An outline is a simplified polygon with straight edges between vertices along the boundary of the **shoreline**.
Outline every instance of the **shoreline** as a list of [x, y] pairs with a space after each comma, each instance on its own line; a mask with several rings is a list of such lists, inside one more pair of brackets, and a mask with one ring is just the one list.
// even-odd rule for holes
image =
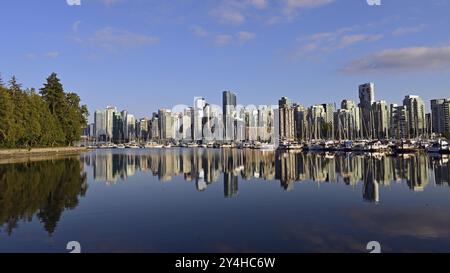
[[27, 149], [0, 149], [0, 158], [2, 159], [13, 158], [17, 158], [33, 156], [42, 155], [60, 155], [75, 154], [87, 151], [88, 149], [85, 147], [53, 147], [49, 148], [34, 148], [29, 150]]

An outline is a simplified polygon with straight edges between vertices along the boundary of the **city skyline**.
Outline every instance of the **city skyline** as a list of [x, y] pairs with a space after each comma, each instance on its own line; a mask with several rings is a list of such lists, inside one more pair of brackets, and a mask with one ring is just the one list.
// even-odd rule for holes
[[[2, 5], [8, 12], [0, 20], [10, 41], [0, 53], [0, 65], [9, 69], [1, 71], [4, 81], [15, 74], [24, 87], [41, 86], [41, 78], [56, 70], [69, 90], [79, 93], [83, 103], [89, 105], [91, 113], [105, 105], [115, 105], [120, 109], [130, 109], [138, 116], [144, 116], [160, 108], [185, 102], [200, 94], [205, 94], [212, 103], [220, 105], [220, 90], [235, 90], [244, 106], [252, 103], [259, 105], [277, 101], [280, 93], [304, 105], [322, 104], [323, 98], [340, 97], [358, 101], [354, 89], [355, 83], [376, 82], [378, 96], [392, 103], [401, 104], [405, 94], [417, 94], [427, 102], [432, 99], [448, 97], [450, 83], [449, 70], [449, 31], [441, 26], [450, 24], [446, 15], [450, 4], [445, 1], [384, 1], [381, 6], [370, 6], [364, 1], [319, 1], [313, 6], [308, 1], [224, 0], [199, 3], [195, 1], [104, 1], [98, 0], [82, 1], [80, 6], [68, 6], [65, 0], [48, 2], [8, 1]], [[8, 24], [15, 19], [13, 14], [22, 14], [24, 19], [21, 25]], [[52, 9], [53, 20], [40, 20], [41, 14], [46, 14]], [[328, 103], [341, 103], [330, 99]]]
[[425, 101], [418, 95], [406, 94], [401, 105], [378, 99], [376, 95], [376, 85], [372, 82], [358, 85], [359, 102], [343, 99], [339, 107], [335, 104], [325, 103], [307, 106], [297, 103], [284, 96], [278, 101], [278, 105], [239, 105], [237, 94], [230, 90], [222, 92], [222, 107], [211, 104], [203, 97], [195, 97], [192, 105], [176, 105], [172, 109], [162, 108], [152, 114], [151, 118], [137, 118], [125, 110], [119, 112], [116, 107], [109, 106], [104, 110], [96, 110], [94, 116], [95, 123], [89, 125], [84, 134], [89, 139], [116, 143], [157, 141], [177, 143], [184, 142], [211, 144], [215, 142], [252, 143], [271, 143], [276, 145], [323, 139], [332, 140], [350, 140], [373, 139], [377, 140], [398, 139], [432, 138], [441, 136], [450, 137], [450, 98], [434, 99], [430, 101], [431, 111], [427, 113]]

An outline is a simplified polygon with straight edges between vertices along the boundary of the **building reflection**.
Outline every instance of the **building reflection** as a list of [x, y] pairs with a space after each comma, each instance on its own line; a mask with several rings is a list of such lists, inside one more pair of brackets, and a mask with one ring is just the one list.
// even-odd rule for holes
[[210, 184], [223, 180], [224, 196], [229, 197], [237, 196], [239, 179], [246, 181], [262, 180], [269, 181], [279, 181], [282, 188], [287, 191], [294, 189], [295, 184], [308, 181], [313, 181], [317, 183], [343, 183], [352, 187], [361, 186], [363, 199], [370, 202], [380, 202], [380, 196], [379, 191], [380, 187], [388, 187], [393, 183], [405, 183], [412, 191], [423, 191], [430, 182], [439, 185], [449, 185], [449, 156], [430, 157], [425, 154], [408, 154], [396, 156], [392, 156], [381, 154], [361, 154], [353, 153], [345, 154], [290, 152], [265, 152], [257, 150], [220, 149], [173, 149], [138, 152], [128, 151], [117, 153], [106, 151], [97, 151], [86, 155], [85, 163], [93, 166], [94, 180], [113, 184], [132, 176], [137, 172], [150, 172], [162, 182], [169, 182], [175, 177], [183, 177], [185, 181], [194, 182], [198, 191], [205, 191]]

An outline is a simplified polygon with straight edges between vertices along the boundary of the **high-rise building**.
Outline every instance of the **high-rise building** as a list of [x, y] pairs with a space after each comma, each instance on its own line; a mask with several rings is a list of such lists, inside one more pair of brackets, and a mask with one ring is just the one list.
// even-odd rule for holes
[[121, 114], [117, 112], [115, 112], [113, 118], [113, 142], [116, 143], [122, 143], [124, 140], [124, 135], [123, 128], [124, 130], [123, 122], [124, 124], [123, 119]]
[[432, 134], [432, 114], [430, 113], [426, 113], [425, 117], [426, 131], [426, 138], [429, 138]]
[[373, 131], [372, 136], [376, 139], [387, 139], [389, 138], [390, 116], [389, 112], [390, 110], [388, 105], [385, 101], [381, 100], [376, 102], [372, 104]]
[[206, 101], [204, 98], [200, 97], [196, 97], [195, 99], [194, 97], [194, 118], [193, 122], [194, 128], [193, 133], [194, 131], [194, 141], [199, 141], [203, 140], [203, 124], [204, 108], [206, 105]]
[[95, 137], [97, 140], [98, 141], [107, 141], [107, 136], [106, 117], [106, 112], [103, 110], [96, 110], [94, 115], [95, 133]]
[[117, 108], [112, 106], [107, 106], [105, 112], [105, 117], [106, 131], [107, 141], [112, 141], [113, 137], [113, 131], [114, 115], [117, 111]]
[[184, 110], [182, 118], [182, 129], [181, 127], [182, 133], [182, 139], [186, 141], [192, 141], [193, 139], [193, 128], [192, 123], [193, 125], [193, 119], [194, 111], [193, 107], [189, 107]]
[[131, 142], [135, 141], [136, 137], [136, 118], [133, 116], [135, 115], [129, 114], [127, 113], [124, 120], [124, 130], [125, 142]]
[[222, 107], [223, 112], [224, 130], [224, 134], [225, 140], [233, 140], [235, 135], [234, 128], [235, 130], [234, 122], [237, 103], [236, 94], [231, 91], [224, 91], [223, 94], [223, 109]]
[[142, 118], [138, 121], [137, 132], [137, 136], [140, 141], [147, 141], [149, 138], [149, 120], [146, 118]]
[[334, 136], [334, 105], [332, 104], [322, 104], [323, 107], [325, 112], [324, 117], [325, 129], [323, 137], [329, 139], [333, 138]]
[[214, 115], [213, 106], [208, 103], [207, 102], [203, 110], [203, 118], [202, 122], [203, 132], [203, 140], [207, 141], [211, 141], [214, 139], [213, 135]]
[[446, 99], [435, 99], [431, 101], [431, 110], [432, 118], [431, 116], [432, 124], [432, 132], [440, 135], [444, 135], [450, 138], [450, 98]]
[[[346, 139], [353, 140], [361, 137], [361, 117], [360, 109], [354, 101], [350, 100], [343, 100], [341, 104], [341, 109], [348, 110], [350, 115], [351, 115], [348, 126], [349, 126], [348, 130], [349, 130], [348, 138]], [[336, 131], [340, 129], [336, 125]]]
[[361, 121], [362, 137], [367, 138], [372, 138], [372, 134], [373, 130], [372, 129], [373, 125], [371, 111], [372, 104], [375, 102], [375, 87], [374, 83], [367, 83], [359, 86], [359, 96], [360, 102], [358, 106], [361, 108]]
[[123, 126], [123, 141], [126, 142], [128, 141], [128, 130], [127, 121], [128, 111], [126, 110], [122, 110], [124, 111], [121, 111], [122, 122]]
[[161, 139], [166, 140], [168, 140], [175, 139], [174, 120], [173, 115], [171, 110], [165, 109], [160, 109], [158, 113], [159, 119], [159, 123], [160, 133]]
[[150, 137], [153, 141], [157, 141], [160, 140], [160, 134], [159, 121], [158, 114], [154, 112], [150, 121]]
[[279, 131], [280, 139], [283, 140], [291, 141], [295, 139], [295, 132], [294, 111], [293, 106], [291, 101], [286, 97], [282, 97], [279, 101]]
[[267, 106], [263, 105], [258, 107], [258, 140], [262, 142], [272, 142], [274, 139], [273, 132], [274, 120], [273, 122], [274, 116], [274, 112], [271, 106]]
[[311, 106], [308, 110], [308, 122], [310, 126], [311, 130], [311, 139], [321, 139], [326, 138], [329, 130], [328, 131], [328, 126], [325, 121], [327, 117], [326, 118], [326, 114], [325, 109], [323, 105], [313, 105], [315, 106]]
[[258, 109], [255, 107], [249, 107], [247, 108], [248, 118], [248, 140], [251, 141], [258, 141]]
[[344, 109], [340, 109], [335, 113], [334, 118], [335, 122], [335, 138], [339, 140], [353, 140], [354, 138], [354, 117], [351, 112], [350, 110]]
[[296, 139], [302, 141], [309, 139], [309, 128], [308, 124], [307, 115], [308, 112], [306, 108], [301, 105], [297, 104], [294, 107], [294, 113], [295, 131], [294, 129]]
[[[246, 130], [245, 109], [244, 107], [240, 107], [242, 108], [236, 110], [236, 118], [235, 122], [236, 126], [236, 141], [241, 142], [246, 140]], [[219, 123], [219, 125], [221, 124], [223, 123]]]
[[409, 136], [409, 129], [408, 114], [406, 106], [399, 106], [396, 104], [391, 104], [390, 109], [390, 137], [398, 139], [402, 139], [410, 137]]
[[403, 101], [403, 105], [406, 107], [408, 116], [409, 137], [414, 138], [424, 136], [426, 127], [425, 114], [425, 105], [422, 99], [418, 96], [412, 95], [407, 95]]

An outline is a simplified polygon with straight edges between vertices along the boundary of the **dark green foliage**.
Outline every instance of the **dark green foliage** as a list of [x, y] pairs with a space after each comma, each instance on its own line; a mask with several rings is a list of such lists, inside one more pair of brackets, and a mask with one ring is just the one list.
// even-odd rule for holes
[[50, 160], [0, 165], [0, 237], [3, 231], [10, 235], [15, 228], [23, 221], [30, 221], [35, 214], [50, 235], [55, 231], [56, 226], [64, 210], [74, 209], [78, 204], [79, 198], [85, 195], [87, 190], [86, 175], [78, 158], [73, 158], [69, 157], [62, 160]]
[[80, 99], [78, 95], [74, 93], [65, 93], [62, 85], [54, 72], [48, 78], [39, 94], [33, 89], [23, 90], [17, 79], [13, 76], [7, 88], [0, 79], [0, 146], [5, 148], [24, 147], [28, 148], [37, 147], [60, 146], [71, 145], [80, 138], [81, 128], [85, 126], [88, 114], [86, 105], [80, 106]]
[[7, 89], [0, 85], [0, 143], [8, 146], [13, 143], [7, 143], [12, 141], [13, 135], [13, 130], [14, 118], [13, 114], [14, 106], [11, 96]]

